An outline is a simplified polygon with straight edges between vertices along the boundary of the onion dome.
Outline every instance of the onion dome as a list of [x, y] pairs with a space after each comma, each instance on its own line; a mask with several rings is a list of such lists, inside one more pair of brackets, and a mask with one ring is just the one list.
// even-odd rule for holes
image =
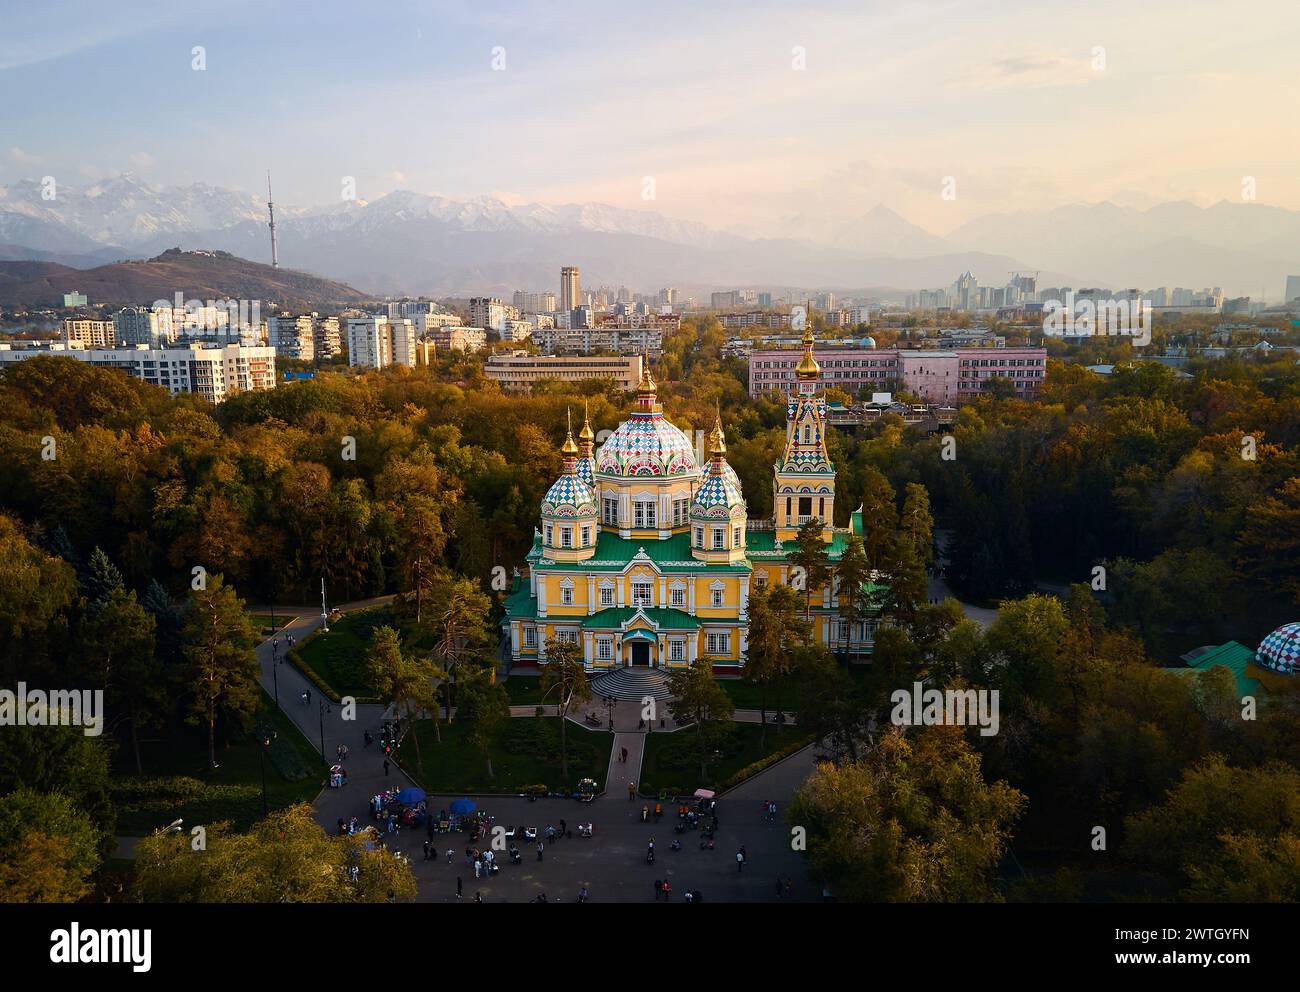
[[576, 466], [576, 473], [578, 477], [594, 490], [595, 486], [595, 473], [596, 467], [593, 453], [595, 436], [590, 424], [586, 401], [584, 399], [584, 421], [579, 433], [579, 454]]
[[542, 501], [541, 510], [543, 517], [562, 518], [593, 517], [596, 513], [596, 500], [593, 488], [578, 475], [579, 450], [573, 439], [570, 420], [565, 442], [561, 450], [564, 455], [564, 466], [562, 474], [550, 488]]
[[596, 513], [595, 497], [592, 489], [575, 474], [566, 473], [560, 476], [547, 492], [541, 504], [541, 512], [544, 517], [565, 518], [594, 517]]
[[725, 457], [725, 438], [719, 417], [709, 435], [710, 459], [708, 470], [701, 485], [695, 491], [690, 510], [691, 519], [729, 519], [734, 511], [744, 509], [745, 504], [740, 488], [733, 471], [728, 475]]
[[804, 381], [816, 381], [820, 376], [820, 367], [814, 358], [813, 351], [814, 339], [811, 325], [806, 325], [803, 337], [804, 353], [802, 358], [796, 369], [796, 379]]
[[860, 342], [860, 346], [864, 348], [876, 348], [877, 346], [876, 340], [870, 336], [863, 337]]
[[637, 405], [627, 420], [621, 423], [596, 453], [596, 471], [602, 475], [626, 478], [639, 477], [692, 477], [699, 471], [690, 439], [663, 416], [662, 408], [656, 401], [657, 387], [646, 365], [637, 393]]
[[1256, 662], [1263, 667], [1285, 674], [1294, 674], [1300, 671], [1300, 622], [1291, 622], [1283, 625], [1272, 632], [1262, 640], [1256, 652]]

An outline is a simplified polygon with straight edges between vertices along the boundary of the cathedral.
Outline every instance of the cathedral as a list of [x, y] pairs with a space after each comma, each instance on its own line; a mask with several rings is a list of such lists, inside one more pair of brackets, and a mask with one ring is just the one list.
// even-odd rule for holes
[[[737, 674], [746, 657], [747, 609], [751, 588], [800, 582], [788, 557], [801, 524], [817, 519], [833, 567], [852, 533], [862, 534], [861, 511], [851, 514], [852, 528], [834, 528], [835, 471], [826, 451], [827, 412], [810, 330], [805, 330], [803, 355], [787, 403], [787, 439], [782, 459], [774, 465], [774, 503], [769, 516], [751, 520], [737, 474], [727, 462], [724, 430], [719, 417], [708, 437], [706, 463], [699, 465], [690, 439], [664, 417], [648, 366], [637, 389], [634, 410], [596, 451], [590, 422], [585, 418], [575, 444], [571, 428], [563, 446], [563, 470], [540, 503], [541, 528], [527, 557], [527, 572], [507, 598], [504, 623], [514, 666], [545, 665], [548, 641], [577, 643], [590, 673], [637, 665], [669, 671], [707, 657], [716, 674]], [[869, 655], [877, 621], [871, 618], [848, 630], [832, 586], [812, 591], [814, 638], [837, 652]]]

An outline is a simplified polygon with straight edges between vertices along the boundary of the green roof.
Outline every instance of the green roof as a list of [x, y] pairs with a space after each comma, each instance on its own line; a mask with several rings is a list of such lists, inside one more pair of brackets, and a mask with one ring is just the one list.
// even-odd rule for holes
[[[662, 571], [746, 572], [751, 571], [750, 565], [744, 561], [729, 563], [708, 563], [694, 559], [690, 545], [690, 534], [685, 532], [663, 539], [623, 539], [614, 533], [600, 531], [593, 558], [577, 561], [552, 561], [538, 558], [536, 568], [567, 571], [622, 571], [641, 550]], [[536, 543], [535, 550], [541, 553]]]
[[1181, 675], [1205, 672], [1214, 667], [1219, 666], [1227, 668], [1234, 674], [1237, 696], [1257, 695], [1264, 687], [1258, 680], [1247, 675], [1247, 666], [1254, 660], [1255, 651], [1235, 641], [1230, 641], [1204, 652], [1188, 663], [1188, 667], [1165, 669]]
[[[793, 539], [782, 542], [781, 550], [776, 549], [776, 533], [772, 530], [748, 530], [746, 534], [746, 552], [752, 557], [768, 560], [784, 560], [798, 547]], [[827, 546], [829, 558], [833, 561], [840, 559], [848, 541], [849, 533], [838, 530], [833, 532], [831, 541]]]
[[683, 611], [669, 608], [607, 608], [583, 619], [583, 627], [609, 629], [620, 627], [640, 611], [652, 624], [661, 629], [699, 629], [700, 620]]

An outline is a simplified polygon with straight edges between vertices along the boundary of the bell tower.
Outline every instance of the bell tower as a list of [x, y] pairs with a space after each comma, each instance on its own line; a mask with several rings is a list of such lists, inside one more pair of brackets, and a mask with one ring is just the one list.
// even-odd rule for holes
[[835, 472], [826, 450], [827, 411], [825, 398], [820, 386], [820, 367], [813, 354], [814, 339], [811, 327], [805, 323], [803, 339], [804, 354], [796, 370], [795, 382], [787, 398], [787, 440], [782, 459], [774, 465], [774, 519], [777, 539], [784, 542], [793, 539], [802, 524], [811, 519], [821, 520], [823, 540], [829, 542], [832, 538]]

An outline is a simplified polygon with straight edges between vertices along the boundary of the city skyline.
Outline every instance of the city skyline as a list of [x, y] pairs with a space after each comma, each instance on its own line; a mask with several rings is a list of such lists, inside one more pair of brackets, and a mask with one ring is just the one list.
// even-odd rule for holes
[[[361, 15], [338, 4], [319, 4], [309, 23], [251, 4], [189, 4], [183, 10], [137, 1], [122, 14], [78, 11], [76, 18], [14, 12], [0, 50], [0, 77], [15, 98], [7, 109], [11, 135], [0, 155], [0, 186], [50, 174], [73, 186], [129, 170], [152, 184], [213, 183], [260, 194], [272, 169], [278, 202], [316, 205], [339, 201], [349, 176], [363, 201], [401, 188], [462, 199], [488, 194], [510, 203], [603, 202], [750, 235], [817, 237], [882, 203], [926, 231], [945, 236], [980, 215], [1104, 201], [1138, 207], [1183, 200], [1203, 206], [1227, 200], [1300, 209], [1300, 142], [1282, 126], [1298, 73], [1288, 60], [1300, 29], [1281, 3], [1252, 3], [1250, 17], [1219, 18], [1209, 3], [1133, 10], [1109, 3], [1076, 12], [1056, 5], [922, 5], [881, 13], [833, 3], [795, 14], [773, 3], [695, 11], [671, 4], [642, 18], [585, 4], [564, 8], [401, 4]], [[211, 150], [225, 142], [242, 147], [240, 154], [213, 158]], [[358, 60], [347, 53], [360, 43], [371, 56]]]

